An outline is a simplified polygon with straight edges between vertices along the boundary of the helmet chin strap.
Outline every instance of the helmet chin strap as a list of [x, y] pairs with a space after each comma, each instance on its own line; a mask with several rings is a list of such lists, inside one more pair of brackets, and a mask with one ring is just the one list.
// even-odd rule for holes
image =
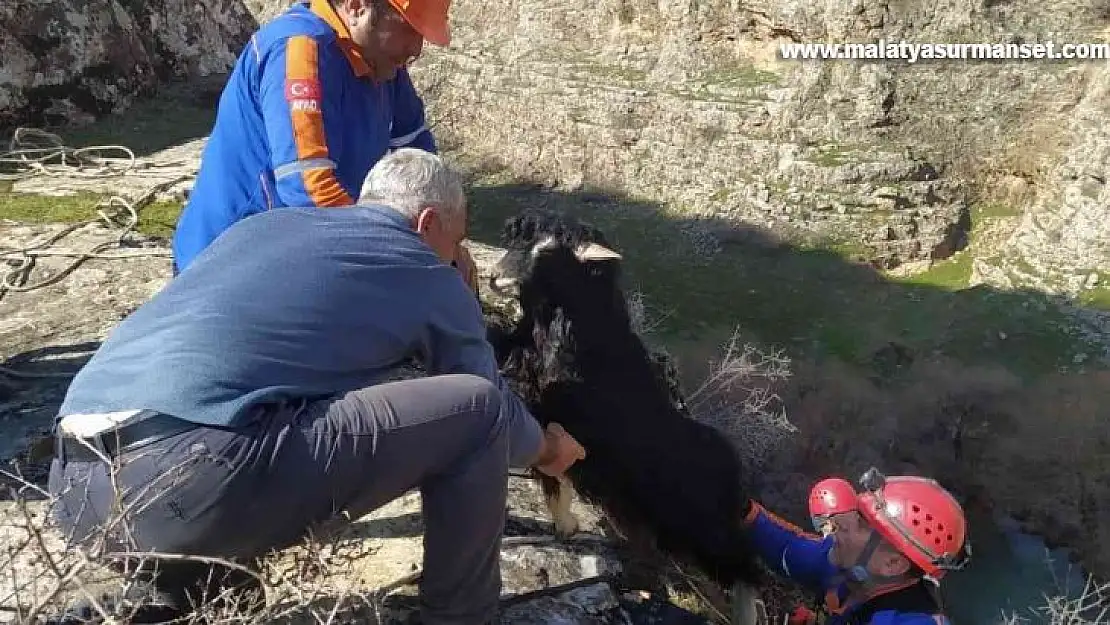
[[904, 580], [905, 576], [900, 574], [892, 576], [878, 574], [870, 572], [867, 567], [868, 562], [880, 544], [882, 540], [878, 532], [872, 530], [867, 543], [853, 565], [843, 570], [849, 580], [862, 585], [881, 585], [899, 582]]

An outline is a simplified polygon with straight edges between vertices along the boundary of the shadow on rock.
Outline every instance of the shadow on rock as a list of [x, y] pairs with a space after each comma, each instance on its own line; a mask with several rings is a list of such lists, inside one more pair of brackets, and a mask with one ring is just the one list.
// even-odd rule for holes
[[[4, 433], [0, 437], [0, 458], [9, 459], [13, 464], [4, 468], [19, 475], [22, 480], [40, 486], [44, 486], [54, 452], [54, 443], [51, 431], [53, 420], [63, 400], [72, 376], [84, 365], [99, 346], [97, 340], [33, 349], [15, 355], [0, 363], [0, 427]], [[0, 484], [19, 488], [19, 481], [6, 476], [0, 478]], [[4, 491], [0, 497], [9, 497], [8, 489], [0, 489]]]

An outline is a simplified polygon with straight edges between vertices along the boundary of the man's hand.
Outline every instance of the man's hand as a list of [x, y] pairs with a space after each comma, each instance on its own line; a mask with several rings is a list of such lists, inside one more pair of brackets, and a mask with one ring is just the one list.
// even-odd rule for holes
[[534, 466], [540, 471], [552, 477], [560, 478], [573, 463], [586, 458], [586, 453], [583, 447], [567, 432], [557, 423], [549, 423], [546, 429], [539, 456]]
[[455, 253], [455, 259], [452, 264], [460, 271], [466, 284], [477, 294], [478, 284], [478, 273], [476, 265], [465, 246], [460, 242], [457, 247]]

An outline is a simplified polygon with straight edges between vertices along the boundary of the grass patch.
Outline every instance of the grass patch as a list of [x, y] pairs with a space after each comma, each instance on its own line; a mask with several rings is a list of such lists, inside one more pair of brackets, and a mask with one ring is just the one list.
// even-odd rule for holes
[[843, 259], [859, 262], [865, 262], [872, 251], [858, 240], [836, 240], [826, 244], [814, 246], [811, 251], [817, 251], [826, 250], [834, 253]]
[[971, 207], [971, 215], [973, 223], [977, 223], [982, 220], [1012, 217], [1020, 216], [1022, 211], [1008, 204], [994, 202], [977, 203]]
[[749, 64], [719, 68], [702, 74], [698, 79], [703, 83], [745, 89], [777, 85], [781, 79], [780, 75], [772, 71], [760, 70]]
[[[59, 135], [65, 145], [72, 149], [101, 145], [122, 145], [132, 150], [136, 157], [142, 157], [179, 144], [206, 136], [215, 120], [214, 99], [223, 85], [223, 79], [217, 76], [187, 83], [172, 83], [161, 87], [157, 96], [139, 99], [124, 112], [107, 116], [88, 126], [59, 129], [46, 129]], [[10, 182], [0, 181], [0, 218], [29, 223], [74, 223], [97, 218], [96, 205], [109, 196], [92, 193], [57, 196], [15, 193]], [[182, 206], [180, 202], [153, 202], [140, 211], [139, 231], [152, 236], [170, 237]]]
[[1082, 292], [1078, 298], [1080, 304], [1084, 306], [1101, 310], [1110, 311], [1110, 287], [1101, 286]]
[[[65, 196], [50, 196], [16, 193], [12, 191], [10, 183], [2, 182], [0, 186], [0, 219], [7, 219], [27, 223], [73, 223], [91, 220], [97, 218], [97, 205], [108, 196], [89, 193], [82, 193]], [[137, 229], [144, 234], [169, 238], [172, 233], [182, 206], [181, 202], [154, 202], [140, 210]]]
[[933, 264], [927, 271], [897, 280], [903, 284], [935, 287], [950, 291], [955, 291], [966, 288], [969, 284], [972, 273], [973, 255], [965, 251], [956, 254], [950, 258]]
[[170, 201], [158, 201], [150, 204], [140, 211], [140, 220], [138, 226], [139, 231], [152, 236], [164, 237], [168, 239], [172, 237], [178, 218], [183, 207], [182, 202]]
[[680, 98], [721, 104], [748, 105], [766, 100], [765, 89], [777, 85], [782, 77], [773, 72], [758, 69], [750, 65], [737, 65], [704, 72], [670, 88], [664, 88], [661, 92]]
[[580, 63], [573, 66], [586, 71], [602, 79], [613, 81], [620, 81], [628, 83], [638, 83], [647, 80], [647, 72], [638, 68], [615, 65], [606, 65], [594, 63]]
[[836, 167], [848, 163], [852, 160], [847, 152], [839, 146], [835, 145], [825, 145], [817, 148], [814, 156], [809, 159], [816, 164], [825, 167]]

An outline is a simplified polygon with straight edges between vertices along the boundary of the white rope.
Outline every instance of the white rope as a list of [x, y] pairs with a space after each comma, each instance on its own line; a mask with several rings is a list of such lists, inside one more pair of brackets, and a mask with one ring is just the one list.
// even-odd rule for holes
[[[76, 149], [65, 146], [58, 135], [36, 128], [19, 127], [15, 132], [10, 142], [8, 151], [0, 154], [0, 181], [15, 181], [42, 175], [93, 178], [126, 174], [136, 166], [136, 158], [132, 150], [121, 145], [90, 146]], [[115, 151], [125, 156], [115, 158], [104, 157], [97, 154]], [[61, 162], [52, 164], [56, 160]]]
[[[0, 298], [7, 292], [28, 292], [57, 283], [88, 259], [115, 260], [143, 257], [169, 257], [170, 253], [163, 250], [107, 252], [111, 249], [122, 247], [125, 239], [138, 225], [140, 210], [155, 199], [158, 193], [194, 176], [195, 170], [168, 181], [155, 185], [133, 202], [115, 195], [97, 205], [97, 218], [70, 225], [60, 231], [41, 240], [19, 248], [0, 250], [0, 260], [12, 267], [0, 277]], [[16, 129], [7, 151], [0, 154], [0, 181], [14, 181], [40, 176], [56, 176], [94, 178], [122, 176], [142, 167], [131, 150], [123, 145], [100, 145], [75, 149], [66, 146], [58, 135], [39, 129], [22, 127]], [[56, 243], [76, 230], [94, 223], [103, 223], [109, 227], [118, 229], [118, 237], [82, 250], [59, 247]], [[71, 257], [74, 261], [57, 273], [39, 281], [27, 284], [37, 259], [44, 257]], [[124, 157], [110, 158], [99, 154], [113, 151], [122, 153]], [[163, 163], [158, 165], [180, 166], [180, 163]]]

